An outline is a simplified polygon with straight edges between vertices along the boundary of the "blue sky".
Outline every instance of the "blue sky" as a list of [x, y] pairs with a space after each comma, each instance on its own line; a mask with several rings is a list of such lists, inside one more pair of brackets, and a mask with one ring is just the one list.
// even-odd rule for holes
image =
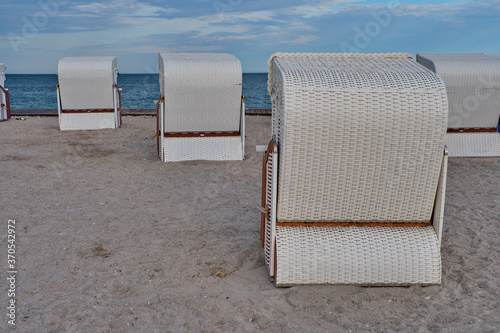
[[68, 0], [2, 0], [0, 7], [0, 62], [7, 63], [8, 73], [56, 73], [58, 60], [65, 56], [90, 55], [118, 55], [118, 66], [121, 73], [146, 73], [157, 72], [157, 52], [231, 52], [241, 60], [244, 72], [267, 72], [267, 59], [274, 52], [407, 52], [413, 55], [417, 53], [483, 53], [500, 55], [500, 0], [486, 1], [423, 1], [285, 0], [102, 0], [90, 1]]

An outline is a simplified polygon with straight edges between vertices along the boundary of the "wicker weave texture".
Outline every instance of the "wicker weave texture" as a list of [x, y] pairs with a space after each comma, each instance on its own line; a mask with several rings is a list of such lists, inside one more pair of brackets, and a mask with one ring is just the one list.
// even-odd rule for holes
[[[0, 63], [0, 86], [5, 87], [4, 85], [5, 81], [5, 77], [6, 65], [2, 63]], [[2, 107], [0, 110], [0, 121], [7, 119], [7, 114], [6, 109]], [[0, 91], [0, 106], [6, 104], [6, 99], [5, 95], [1, 89]]]
[[435, 284], [441, 283], [441, 258], [435, 231], [432, 227], [284, 227], [277, 226], [276, 231], [277, 271], [275, 282], [277, 286], [300, 284], [321, 284], [325, 283], [340, 284], [384, 285]]
[[419, 65], [406, 54], [373, 54], [369, 55], [335, 54], [276, 54], [270, 60], [269, 88], [273, 104], [273, 133], [276, 137], [280, 153], [277, 213], [277, 221], [326, 222], [330, 221], [369, 222], [426, 222], [430, 220], [442, 162], [448, 108], [445, 86], [438, 76]]
[[0, 85], [3, 86], [4, 86], [5, 76], [6, 69], [6, 65], [2, 63], [0, 63]]
[[240, 119], [242, 84], [242, 73], [240, 61], [234, 55], [217, 53], [159, 53], [160, 83], [161, 92], [165, 99], [165, 132], [174, 132], [224, 131], [240, 131]]
[[5, 79], [6, 65], [2, 63], [0, 63], [0, 86], [5, 87], [4, 82], [5, 84]]
[[446, 137], [446, 144], [448, 148], [450, 157], [500, 157], [500, 133], [496, 132], [497, 133], [448, 133]]
[[114, 91], [113, 87], [116, 83], [117, 77], [117, 58], [110, 56], [97, 57], [66, 57], [61, 59], [58, 64], [58, 76], [61, 96], [62, 110], [87, 110], [114, 109]]
[[193, 160], [212, 160], [216, 161], [241, 160], [243, 155], [241, 137], [237, 136], [232, 137], [197, 137], [175, 138], [164, 138], [162, 146], [163, 151], [164, 161], [169, 162]]
[[107, 129], [111, 129], [116, 128], [116, 124], [115, 113], [111, 112], [102, 113], [91, 112], [87, 113], [63, 113], [59, 115], [60, 130], [90, 130]]
[[273, 189], [273, 166], [274, 154], [270, 154], [265, 167], [266, 177], [265, 202], [266, 206], [269, 210], [270, 214], [266, 217], [264, 228], [264, 251], [265, 263], [269, 273], [273, 276], [273, 265], [272, 263], [274, 250], [273, 225], [271, 217], [273, 213], [272, 211], [273, 207], [272, 193]]
[[384, 285], [439, 284], [441, 279], [440, 240], [442, 232], [447, 169], [447, 153], [444, 154], [433, 214], [433, 225], [428, 227], [346, 227], [276, 226], [275, 205], [276, 177], [278, 154], [277, 151], [264, 160], [264, 176], [263, 180], [265, 204], [269, 209], [270, 213], [264, 224], [264, 254], [266, 267], [272, 280], [279, 286], [298, 284], [322, 284], [326, 283], [347, 284]]
[[443, 153], [443, 159], [441, 172], [436, 193], [436, 197], [435, 204], [433, 212], [432, 221], [432, 225], [435, 231], [438, 242], [438, 248], [441, 249], [444, 221], [445, 202], [446, 194], [446, 188], [447, 176], [448, 162], [449, 154], [446, 148]]
[[[449, 115], [448, 128], [497, 128], [500, 116], [500, 57], [481, 54], [417, 54], [417, 61], [427, 68], [437, 73], [444, 80], [449, 100]], [[450, 149], [450, 154], [454, 153]]]
[[[10, 119], [10, 101], [9, 101], [7, 88], [5, 88], [5, 82], [6, 77], [5, 76], [6, 66], [4, 63], [0, 63], [0, 87], [3, 87], [0, 91], [0, 121], [4, 121]], [[4, 90], [2, 89], [4, 89], [7, 91], [5, 93]]]

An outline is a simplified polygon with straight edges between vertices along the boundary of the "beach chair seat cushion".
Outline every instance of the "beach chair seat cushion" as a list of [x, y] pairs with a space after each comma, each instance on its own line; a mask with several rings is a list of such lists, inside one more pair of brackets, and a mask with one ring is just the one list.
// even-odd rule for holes
[[435, 229], [431, 226], [423, 227], [295, 227], [277, 226], [276, 231], [276, 259], [278, 263], [275, 279], [278, 286], [282, 286], [298, 284], [335, 284], [382, 285], [439, 284], [441, 280], [441, 259]]

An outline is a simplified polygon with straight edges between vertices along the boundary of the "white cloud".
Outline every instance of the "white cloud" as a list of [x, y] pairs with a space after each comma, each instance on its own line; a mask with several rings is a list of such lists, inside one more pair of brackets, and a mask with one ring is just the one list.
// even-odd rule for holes
[[92, 4], [84, 5], [79, 5], [72, 7], [80, 11], [96, 13], [99, 13], [110, 8], [109, 4], [99, 3], [90, 3]]
[[398, 1], [393, 1], [391, 7], [386, 4], [348, 4], [343, 7], [343, 12], [354, 15], [361, 12], [367, 12], [388, 9], [393, 15], [402, 17], [405, 16], [410, 16], [419, 18], [430, 17], [436, 17], [444, 21], [458, 21], [475, 12], [480, 12], [484, 15], [484, 11], [500, 10], [500, 0], [482, 1], [476, 1], [461, 1], [455, 2], [451, 1], [438, 4], [405, 4]]
[[[252, 63], [265, 63], [269, 54], [277, 49], [285, 49], [291, 52], [308, 52], [339, 51], [339, 43], [352, 41], [356, 33], [355, 28], [365, 29], [365, 24], [374, 20], [373, 13], [386, 9], [389, 3], [398, 3], [398, 0], [297, 0], [273, 2], [246, 0], [221, 12], [214, 8], [212, 0], [175, 1], [157, 0], [73, 0], [60, 7], [59, 15], [52, 17], [46, 27], [39, 29], [35, 37], [27, 39], [27, 43], [19, 45], [24, 57], [38, 59], [45, 54], [54, 54], [54, 58], [69, 54], [122, 54], [127, 55], [143, 54], [136, 59], [147, 58], [146, 54], [158, 52], [160, 47], [169, 52], [212, 51], [234, 52], [243, 55], [252, 54]], [[402, 1], [391, 14], [390, 26], [384, 27], [380, 36], [372, 38], [365, 52], [387, 52], [396, 49], [410, 52], [424, 50], [429, 53], [438, 48], [440, 52], [479, 52], [500, 53], [500, 46], [494, 43], [499, 27], [500, 0], [472, 0]], [[7, 54], [14, 53], [7, 37], [9, 31], [23, 37], [22, 22], [17, 26], [10, 23], [0, 36], [0, 47]], [[29, 21], [39, 8], [36, 3], [27, 8], [16, 4], [4, 9], [18, 14], [11, 17], [26, 17]], [[225, 4], [238, 2], [235, 0], [219, 0]], [[17, 58], [13, 55], [10, 61], [15, 64]]]
[[306, 44], [319, 38], [318, 36], [308, 35], [303, 35], [291, 40], [282, 41], [279, 43], [292, 44]]
[[213, 41], [233, 40], [251, 40], [256, 39], [260, 36], [258, 35], [234, 35], [230, 36], [225, 36], [209, 37], [208, 40]]
[[329, 14], [343, 10], [344, 6], [351, 3], [362, 2], [366, 0], [306, 0], [304, 5], [296, 6], [284, 9], [283, 12], [284, 14], [293, 15], [298, 15], [305, 18], [312, 18]]
[[253, 11], [251, 12], [236, 12], [219, 14], [209, 15], [204, 17], [209, 19], [212, 23], [230, 23], [240, 21], [247, 21], [251, 22], [268, 21], [273, 20], [277, 14], [273, 11]]
[[[162, 52], [210, 52], [219, 51], [223, 49], [223, 47], [219, 45], [212, 45], [208, 46], [176, 46], [161, 48], [159, 51]], [[157, 49], [156, 47], [155, 52], [158, 52], [158, 47]]]
[[135, 0], [112, 0], [105, 2], [95, 2], [88, 4], [72, 6], [72, 8], [80, 12], [88, 12], [105, 15], [119, 15], [145, 17], [156, 17], [163, 13], [164, 14], [171, 14], [178, 11], [172, 8], [164, 8], [152, 5]]

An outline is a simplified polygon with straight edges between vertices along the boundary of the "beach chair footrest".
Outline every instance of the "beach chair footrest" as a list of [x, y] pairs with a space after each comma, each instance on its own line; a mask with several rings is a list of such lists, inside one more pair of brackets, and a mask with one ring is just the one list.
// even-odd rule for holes
[[163, 138], [164, 161], [170, 161], [203, 160], [225, 161], [228, 160], [243, 160], [243, 149], [241, 136], [218, 136], [208, 137], [169, 137]]
[[117, 126], [114, 112], [84, 112], [82, 113], [62, 113], [59, 115], [60, 119], [60, 130], [89, 130], [110, 129], [117, 128]]
[[446, 143], [450, 157], [500, 157], [500, 133], [496, 132], [490, 133], [448, 133], [446, 136]]
[[276, 286], [283, 286], [301, 284], [347, 284], [370, 285], [410, 285], [414, 284], [429, 285], [441, 283], [441, 256], [435, 231], [432, 226], [423, 227], [297, 227], [276, 226], [276, 274], [274, 278]]

